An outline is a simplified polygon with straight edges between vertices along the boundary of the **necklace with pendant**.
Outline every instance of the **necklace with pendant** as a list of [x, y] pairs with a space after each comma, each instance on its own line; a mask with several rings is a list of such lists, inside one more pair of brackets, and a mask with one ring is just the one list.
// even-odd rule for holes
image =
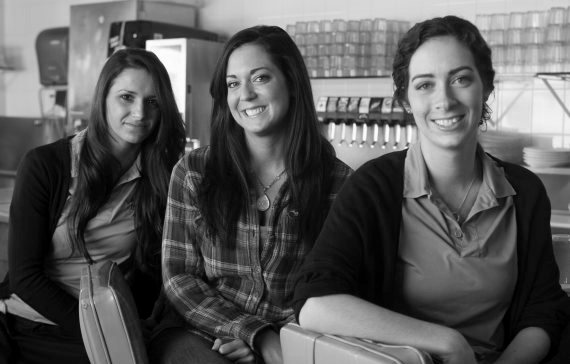
[[277, 175], [269, 185], [265, 186], [264, 187], [261, 181], [257, 175], [256, 176], [258, 182], [263, 189], [262, 195], [258, 197], [256, 202], [256, 206], [258, 210], [258, 211], [263, 212], [267, 211], [270, 207], [271, 206], [271, 202], [267, 194], [267, 191], [284, 175], [286, 171], [284, 169], [282, 172]]

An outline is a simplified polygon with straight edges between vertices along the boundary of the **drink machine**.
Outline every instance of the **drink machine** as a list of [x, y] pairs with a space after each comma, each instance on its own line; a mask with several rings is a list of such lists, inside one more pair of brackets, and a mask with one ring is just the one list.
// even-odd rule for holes
[[380, 119], [383, 126], [383, 137], [384, 135], [383, 143], [381, 147], [384, 150], [390, 142], [391, 132], [394, 125], [394, 122], [392, 118], [393, 97], [384, 97], [383, 100], [380, 112], [381, 114]]
[[339, 97], [336, 112], [337, 116], [335, 120], [341, 124], [341, 133], [340, 140], [338, 145], [342, 145], [343, 143], [347, 143], [346, 138], [346, 127], [348, 123], [348, 112], [347, 114], [348, 109], [349, 97]]
[[402, 128], [405, 128], [405, 116], [404, 109], [400, 102], [394, 99], [392, 107], [392, 114], [391, 119], [395, 130], [394, 134], [394, 138], [393, 149], [397, 149], [400, 146]]
[[325, 117], [325, 121], [329, 126], [329, 141], [332, 142], [335, 140], [336, 136], [337, 110], [338, 103], [339, 97], [328, 97], [326, 107]]
[[374, 148], [378, 142], [379, 135], [380, 131], [380, 127], [382, 126], [382, 112], [383, 98], [375, 97], [370, 99], [369, 116], [370, 120], [373, 126], [373, 139], [370, 148]]
[[169, 74], [177, 105], [185, 122], [187, 141], [195, 148], [201, 145], [209, 145], [210, 133], [210, 122], [212, 103], [209, 88], [214, 68], [222, 50], [223, 43], [201, 39], [175, 38], [173, 39], [155, 39], [146, 41], [146, 49], [155, 53], [164, 65]]
[[[326, 109], [327, 107], [328, 97], [324, 96], [320, 96], [318, 100], [316, 106], [317, 118], [318, 122], [322, 124], [323, 128], [327, 128]], [[328, 136], [328, 140], [331, 141], [331, 134], [330, 130], [326, 130], [326, 132]], [[334, 140], [334, 135], [333, 138]]]
[[367, 138], [368, 126], [371, 121], [369, 117], [370, 109], [370, 105], [371, 97], [361, 97], [359, 103], [358, 110], [359, 116], [358, 114], [358, 119], [362, 124], [362, 137], [361, 141], [359, 145], [360, 148], [364, 147], [367, 142]]
[[356, 143], [357, 137], [357, 131], [359, 126], [363, 124], [362, 120], [359, 117], [359, 107], [360, 97], [350, 97], [347, 108], [347, 117], [348, 123], [352, 125], [352, 129], [351, 138], [349, 145], [349, 147], [353, 147], [354, 143]]

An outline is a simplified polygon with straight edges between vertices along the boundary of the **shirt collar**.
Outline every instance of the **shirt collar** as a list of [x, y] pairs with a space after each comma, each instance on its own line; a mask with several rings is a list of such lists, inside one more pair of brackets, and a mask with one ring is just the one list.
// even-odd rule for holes
[[[415, 143], [410, 146], [406, 156], [404, 168], [404, 181], [403, 198], [416, 198], [430, 194], [430, 187], [427, 170], [421, 150], [420, 143]], [[517, 194], [506, 178], [503, 168], [494, 160], [484, 152], [479, 144], [477, 147], [477, 155], [482, 162], [483, 170], [483, 182], [482, 187], [487, 187], [494, 199], [515, 195]]]
[[[84, 129], [75, 135], [71, 140], [71, 178], [78, 178], [78, 170], [79, 164], [80, 152], [85, 140], [87, 133], [87, 129]], [[117, 184], [118, 185], [123, 183], [128, 182], [140, 177], [141, 163], [140, 152], [135, 161], [131, 166], [121, 177]]]

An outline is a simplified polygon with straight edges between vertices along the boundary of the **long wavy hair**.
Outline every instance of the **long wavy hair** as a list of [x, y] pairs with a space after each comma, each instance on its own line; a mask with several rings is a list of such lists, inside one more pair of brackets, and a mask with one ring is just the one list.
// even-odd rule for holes
[[232, 117], [227, 101], [226, 72], [229, 58], [236, 49], [246, 44], [256, 44], [263, 48], [276, 66], [284, 74], [290, 97], [289, 108], [284, 132], [287, 143], [285, 153], [285, 167], [288, 177], [284, 187], [290, 194], [289, 209], [298, 211], [298, 239], [315, 239], [325, 218], [328, 205], [328, 193], [331, 187], [330, 173], [334, 167], [335, 151], [321, 133], [316, 114], [309, 76], [302, 57], [294, 42], [283, 29], [273, 26], [256, 26], [239, 31], [226, 42], [221, 56], [218, 60], [210, 87], [210, 93], [213, 99], [213, 107], [211, 125], [210, 150], [202, 182], [199, 187], [198, 204], [205, 222], [207, 232], [211, 237], [220, 239], [223, 246], [234, 247], [237, 221], [244, 207], [249, 204], [249, 190], [255, 183], [249, 172], [249, 152], [246, 144], [243, 130]]
[[113, 81], [126, 69], [132, 68], [145, 70], [152, 78], [155, 88], [155, 93], [160, 112], [159, 120], [151, 134], [143, 142], [140, 149], [141, 165], [141, 177], [130, 199], [134, 213], [136, 235], [138, 240], [135, 255], [136, 260], [142, 269], [160, 275], [160, 253], [163, 222], [171, 170], [183, 153], [185, 142], [184, 125], [176, 104], [168, 73], [156, 55], [142, 49], [129, 48], [115, 52], [104, 64], [95, 89], [86, 137], [80, 153], [77, 187], [71, 203], [69, 219], [69, 233], [74, 251], [79, 251], [89, 262], [93, 261], [87, 250], [84, 235], [88, 222], [93, 218], [108, 199], [119, 177], [116, 172], [121, 165], [111, 152], [111, 136], [106, 118], [106, 98]]
[[[494, 89], [494, 80], [495, 72], [492, 65], [491, 49], [488, 45], [475, 25], [464, 19], [454, 16], [446, 16], [433, 18], [416, 24], [400, 39], [393, 63], [393, 70], [392, 75], [395, 87], [394, 98], [401, 102], [407, 102], [407, 95], [409, 79], [409, 64], [414, 53], [421, 45], [431, 38], [443, 36], [452, 36], [469, 49], [473, 57], [476, 68], [482, 80], [485, 95], [490, 95]], [[491, 110], [485, 98], [483, 105], [481, 124], [489, 120], [491, 116]]]

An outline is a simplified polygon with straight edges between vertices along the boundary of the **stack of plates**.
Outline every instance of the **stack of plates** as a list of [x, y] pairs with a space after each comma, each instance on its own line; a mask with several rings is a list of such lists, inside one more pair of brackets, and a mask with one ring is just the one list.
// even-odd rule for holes
[[533, 168], [541, 168], [564, 167], [570, 165], [570, 149], [551, 149], [531, 147], [525, 147], [523, 151], [523, 157], [525, 164]]
[[484, 151], [504, 161], [515, 163], [521, 163], [523, 158], [524, 136], [518, 133], [512, 132], [494, 131], [488, 130], [485, 132], [481, 132], [479, 136], [479, 142]]

